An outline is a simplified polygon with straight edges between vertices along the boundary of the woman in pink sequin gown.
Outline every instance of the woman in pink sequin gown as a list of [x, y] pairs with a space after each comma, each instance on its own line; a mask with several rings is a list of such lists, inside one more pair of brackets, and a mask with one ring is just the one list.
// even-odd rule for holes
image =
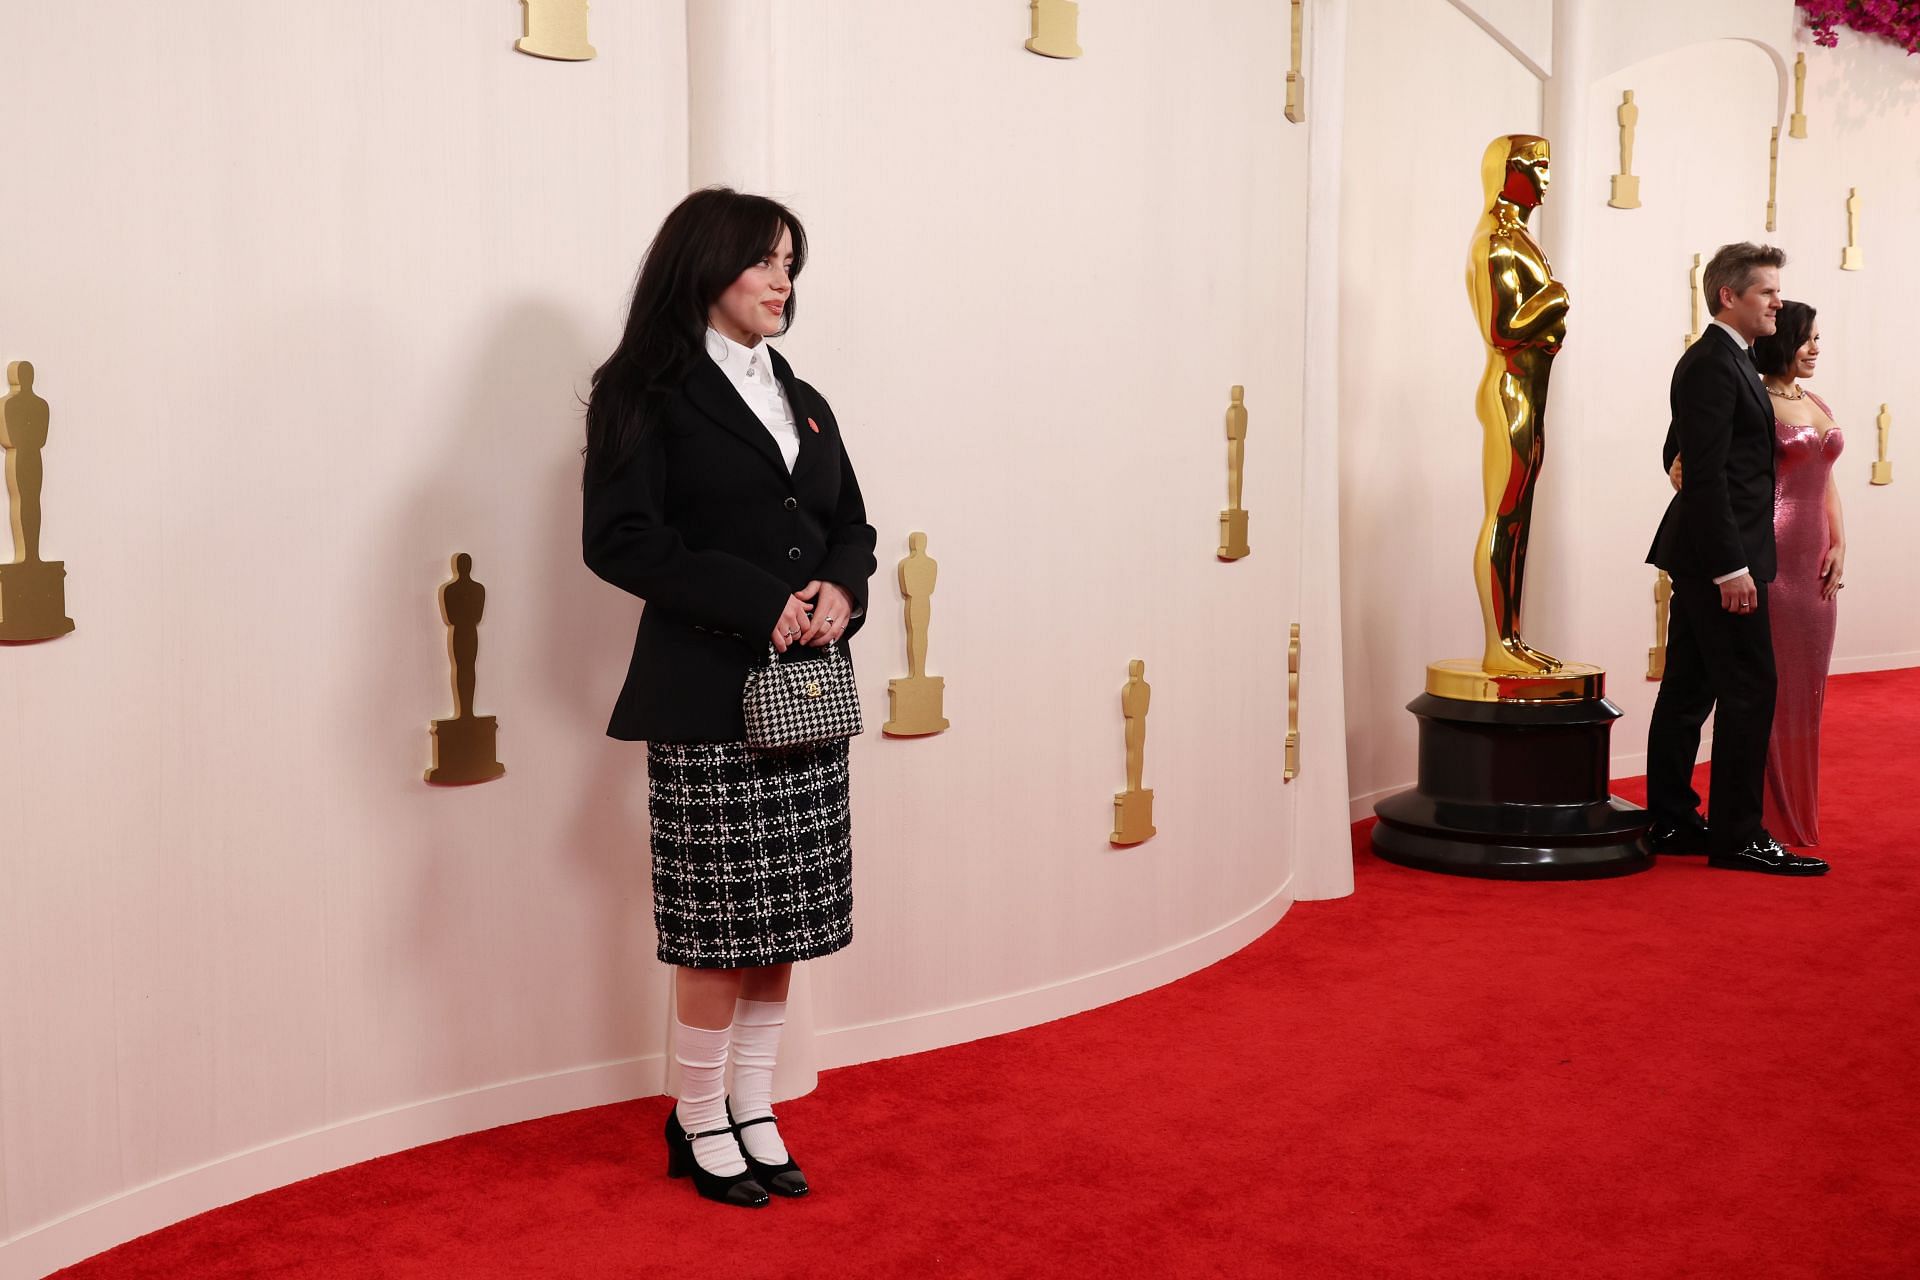
[[[1787, 301], [1778, 315], [1776, 334], [1756, 340], [1753, 353], [1775, 411], [1775, 529], [1778, 569], [1767, 593], [1777, 677], [1776, 705], [1767, 761], [1763, 802], [1765, 828], [1784, 845], [1818, 845], [1818, 783], [1819, 743], [1825, 685], [1833, 648], [1845, 554], [1844, 523], [1832, 466], [1844, 447], [1843, 435], [1824, 401], [1799, 385], [1818, 365], [1819, 335], [1814, 307]], [[1680, 482], [1680, 463], [1676, 460], [1675, 481]]]

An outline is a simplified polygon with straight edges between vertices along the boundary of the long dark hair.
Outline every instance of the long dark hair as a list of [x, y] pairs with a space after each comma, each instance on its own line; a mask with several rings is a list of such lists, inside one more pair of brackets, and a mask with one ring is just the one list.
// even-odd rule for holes
[[[586, 416], [585, 477], [588, 483], [607, 476], [631, 455], [667, 400], [677, 391], [696, 359], [703, 357], [709, 309], [741, 273], [763, 259], [778, 243], [783, 228], [791, 234], [793, 260], [788, 275], [797, 279], [806, 261], [806, 236], [798, 217], [776, 200], [711, 186], [691, 193], [666, 217], [645, 254], [620, 343], [594, 375]], [[788, 294], [780, 334], [789, 330], [796, 313], [796, 294]]]
[[1812, 333], [1817, 310], [1809, 304], [1796, 301], [1784, 301], [1776, 316], [1776, 332], [1754, 339], [1754, 361], [1761, 375], [1781, 377], [1789, 372], [1800, 348], [1806, 344]]

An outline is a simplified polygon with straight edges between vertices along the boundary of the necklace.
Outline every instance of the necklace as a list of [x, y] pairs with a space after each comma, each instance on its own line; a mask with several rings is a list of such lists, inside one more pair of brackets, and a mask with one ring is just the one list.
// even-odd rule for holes
[[1794, 387], [1795, 394], [1788, 395], [1785, 391], [1777, 389], [1771, 386], [1765, 388], [1771, 396], [1789, 401], [1797, 401], [1805, 398], [1806, 392], [1804, 388]]

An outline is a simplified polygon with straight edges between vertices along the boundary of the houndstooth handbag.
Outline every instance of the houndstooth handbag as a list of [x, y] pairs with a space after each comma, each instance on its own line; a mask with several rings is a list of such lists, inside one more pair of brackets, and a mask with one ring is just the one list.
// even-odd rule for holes
[[823, 657], [784, 664], [769, 644], [769, 663], [748, 672], [742, 698], [747, 746], [762, 750], [809, 745], [858, 735], [863, 732], [861, 710], [850, 664], [843, 658], [837, 645], [827, 645]]

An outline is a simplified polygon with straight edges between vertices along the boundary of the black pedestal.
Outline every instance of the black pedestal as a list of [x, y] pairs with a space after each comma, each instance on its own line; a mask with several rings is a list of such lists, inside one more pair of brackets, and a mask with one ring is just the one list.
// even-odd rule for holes
[[1653, 865], [1645, 834], [1651, 819], [1646, 810], [1610, 795], [1608, 761], [1611, 724], [1622, 712], [1605, 698], [1543, 703], [1473, 702], [1423, 693], [1407, 706], [1419, 720], [1418, 786], [1379, 803], [1371, 845], [1378, 856], [1409, 867], [1476, 877], [1527, 880], [1587, 879], [1630, 874]]

